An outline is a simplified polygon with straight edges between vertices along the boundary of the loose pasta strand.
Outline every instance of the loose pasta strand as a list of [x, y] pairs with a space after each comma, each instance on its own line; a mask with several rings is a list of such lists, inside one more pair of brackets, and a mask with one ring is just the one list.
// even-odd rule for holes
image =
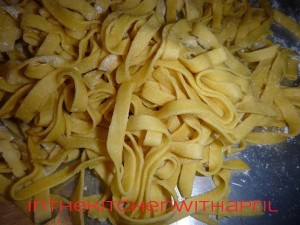
[[[130, 209], [130, 204], [114, 204], [112, 211], [100, 204], [102, 212], [92, 209], [88, 211], [88, 216], [99, 220], [108, 219], [112, 224], [145, 225], [170, 224], [190, 215], [199, 220], [211, 225], [218, 223], [209, 217], [216, 214], [217, 218], [237, 216], [262, 215], [262, 210], [226, 213], [215, 210], [206, 211], [201, 207], [191, 210], [174, 208], [174, 204], [182, 204], [178, 197], [183, 197], [187, 205], [200, 201], [218, 202], [227, 201], [230, 190], [230, 176], [233, 171], [250, 169], [241, 159], [223, 160], [225, 156], [241, 151], [250, 143], [277, 143], [300, 133], [300, 87], [282, 87], [283, 79], [296, 79], [298, 62], [294, 59], [295, 53], [267, 40], [272, 22], [282, 24], [299, 38], [300, 28], [298, 24], [277, 10], [273, 10], [267, 0], [259, 1], [260, 7], [251, 7], [247, 1], [229, 0], [126, 0], [120, 1], [98, 0], [61, 0], [28, 0], [17, 3], [7, 2], [8, 6], [0, 9], [0, 180], [0, 199], [13, 201], [27, 212], [25, 202], [37, 200], [48, 202], [44, 209], [38, 208], [33, 217], [36, 223], [44, 222], [52, 217], [50, 201], [89, 201], [93, 204], [111, 199], [117, 202], [126, 202], [141, 205], [151, 202], [166, 202], [158, 212], [154, 206], [149, 210]], [[92, 170], [94, 175], [105, 184], [106, 191], [89, 196], [85, 192], [85, 178], [87, 170]], [[193, 182], [198, 175], [211, 177], [215, 186], [209, 191], [192, 196]], [[72, 196], [62, 196], [51, 193], [53, 188], [72, 179], [77, 180]], [[75, 224], [84, 224], [83, 214], [72, 214]], [[255, 127], [274, 128], [264, 133], [256, 132]]]

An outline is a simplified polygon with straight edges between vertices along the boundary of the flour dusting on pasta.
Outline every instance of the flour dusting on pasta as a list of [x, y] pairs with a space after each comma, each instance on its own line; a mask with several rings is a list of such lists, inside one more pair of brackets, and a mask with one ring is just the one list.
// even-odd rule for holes
[[[226, 156], [242, 151], [250, 144], [271, 144], [289, 140], [300, 133], [300, 91], [298, 86], [286, 85], [298, 79], [298, 54], [269, 40], [271, 24], [277, 23], [287, 27], [296, 37], [300, 39], [300, 25], [277, 10], [273, 9], [267, 0], [259, 0], [257, 6], [251, 7], [247, 0], [51, 0], [33, 0], [7, 1], [0, 9], [0, 181], [0, 201], [12, 201], [27, 212], [28, 201], [38, 201], [50, 202], [44, 207], [38, 207], [32, 218], [36, 224], [52, 219], [51, 201], [74, 202], [82, 200], [94, 204], [108, 200], [125, 203], [111, 210], [103, 205], [101, 213], [94, 208], [86, 212], [87, 216], [101, 221], [107, 219], [113, 224], [170, 224], [190, 215], [208, 224], [218, 224], [211, 216], [222, 217], [260, 215], [262, 211], [225, 212], [219, 208], [205, 211], [201, 205], [194, 211], [173, 209], [172, 204], [184, 201], [188, 203], [207, 200], [216, 204], [229, 198], [231, 173], [235, 171], [248, 171], [248, 165], [240, 159], [224, 160]], [[102, 194], [85, 195], [85, 170], [91, 171], [105, 183], [106, 191]], [[191, 195], [196, 176], [212, 177], [214, 188], [202, 194]], [[78, 175], [73, 195], [69, 197], [52, 193], [52, 188], [65, 182]], [[132, 203], [139, 206], [150, 201], [167, 202], [161, 209], [144, 211], [139, 208], [131, 209]], [[72, 212], [74, 224], [84, 224], [84, 213]]]

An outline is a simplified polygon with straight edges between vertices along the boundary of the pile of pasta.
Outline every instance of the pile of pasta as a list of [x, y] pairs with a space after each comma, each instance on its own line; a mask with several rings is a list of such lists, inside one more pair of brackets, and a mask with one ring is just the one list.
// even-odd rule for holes
[[[45, 209], [38, 207], [32, 218], [36, 224], [49, 220], [53, 215], [50, 205], [51, 199], [65, 202], [83, 200], [95, 203], [102, 200], [129, 201], [138, 205], [151, 201], [188, 202], [206, 200], [216, 203], [227, 200], [230, 189], [230, 176], [233, 171], [248, 170], [248, 165], [240, 159], [229, 159], [225, 158], [244, 149], [249, 144], [271, 144], [281, 142], [300, 133], [300, 87], [283, 85], [290, 81], [297, 81], [298, 69], [297, 53], [273, 43], [269, 38], [271, 33], [270, 26], [275, 22], [287, 27], [295, 36], [300, 37], [300, 29], [297, 23], [272, 7], [268, 1], [261, 0], [253, 7], [245, 0], [36, 0], [3, 1], [0, 10], [0, 115], [1, 119], [0, 140], [0, 197], [2, 201], [12, 201], [28, 213], [27, 201], [42, 200], [49, 203]], [[122, 204], [124, 210], [88, 210], [87, 216], [100, 220], [108, 219], [112, 224], [170, 224], [190, 215], [208, 224], [218, 224], [213, 215], [218, 219], [231, 216], [246, 216], [254, 213], [247, 210], [229, 213], [218, 209], [205, 211], [199, 206], [198, 211], [179, 210], [168, 210], [171, 206], [166, 204], [164, 210], [143, 211], [139, 208], [128, 212], [129, 204]], [[106, 192], [89, 195], [84, 194], [86, 170], [92, 171], [95, 177], [105, 183]], [[212, 177], [215, 187], [206, 193], [191, 195], [196, 175]], [[53, 193], [52, 189], [76, 176], [76, 186], [71, 198]], [[74, 224], [84, 224], [84, 213], [72, 212]]]

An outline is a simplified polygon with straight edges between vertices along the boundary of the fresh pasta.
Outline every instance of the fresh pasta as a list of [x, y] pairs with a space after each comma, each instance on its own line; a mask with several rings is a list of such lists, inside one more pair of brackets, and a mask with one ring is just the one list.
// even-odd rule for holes
[[[231, 173], [238, 170], [249, 170], [248, 165], [240, 159], [225, 160], [225, 157], [244, 150], [248, 144], [278, 143], [300, 133], [300, 88], [284, 86], [284, 81], [297, 80], [298, 68], [297, 53], [275, 44], [268, 38], [271, 33], [270, 26], [275, 22], [287, 27], [299, 38], [300, 28], [298, 24], [277, 10], [272, 9], [268, 0], [259, 0], [257, 8], [250, 6], [247, 0], [90, 0], [22, 0], [18, 1], [6, 1], [0, 9], [0, 109], [1, 124], [0, 131], [0, 200], [13, 202], [29, 214], [26, 203], [34, 200], [48, 202], [44, 208], [38, 207], [31, 216], [36, 224], [52, 219], [53, 213], [52, 201], [89, 201], [93, 204], [100, 202], [101, 212], [93, 208], [86, 212], [87, 216], [99, 220], [108, 220], [112, 224], [162, 224], [170, 224], [190, 215], [199, 220], [212, 225], [218, 223], [211, 216], [221, 219], [225, 217], [238, 216], [260, 215], [263, 210], [236, 212], [223, 212], [219, 208], [206, 211], [201, 207], [194, 211], [172, 209], [173, 204], [182, 202], [181, 197], [187, 203], [209, 200], [210, 204], [228, 200]], [[89, 195], [84, 194], [86, 170], [91, 170], [95, 176], [105, 184], [106, 192]], [[191, 194], [196, 175], [212, 177], [215, 186], [211, 191], [197, 195]], [[73, 194], [69, 197], [53, 193], [51, 189], [76, 177], [76, 185]], [[166, 202], [160, 209], [144, 211], [137, 207], [132, 211], [130, 201], [138, 206], [151, 201]], [[73, 224], [84, 224], [84, 214], [72, 212]], [[103, 204], [107, 200], [125, 203], [109, 209]], [[270, 128], [265, 132], [259, 132], [258, 127]]]

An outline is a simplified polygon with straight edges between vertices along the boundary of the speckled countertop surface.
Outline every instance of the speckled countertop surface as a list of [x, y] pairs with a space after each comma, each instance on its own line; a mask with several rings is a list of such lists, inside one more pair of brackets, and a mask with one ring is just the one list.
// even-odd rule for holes
[[275, 145], [257, 146], [252, 146], [237, 156], [243, 159], [251, 166], [251, 171], [244, 173], [236, 173], [232, 178], [231, 186], [232, 190], [229, 198], [235, 200], [242, 200], [257, 199], [265, 201], [271, 201], [273, 209], [276, 209], [280, 212], [268, 212], [263, 216], [251, 218], [237, 218], [225, 219], [219, 225], [296, 225], [300, 223], [299, 211], [300, 207], [300, 150], [300, 137], [290, 139], [285, 143]]

